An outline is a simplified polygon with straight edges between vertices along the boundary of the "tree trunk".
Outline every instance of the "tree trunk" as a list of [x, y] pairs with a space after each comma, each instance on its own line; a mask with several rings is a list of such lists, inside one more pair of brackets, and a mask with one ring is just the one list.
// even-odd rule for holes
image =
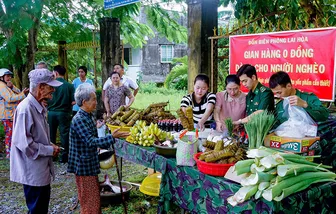
[[121, 63], [120, 44], [120, 24], [119, 19], [115, 18], [111, 18], [106, 17], [99, 19], [100, 31], [100, 41], [101, 51], [102, 73], [102, 86], [108, 78], [109, 77], [109, 73], [113, 71], [113, 65], [117, 63]]
[[218, 28], [218, 18], [217, 14], [218, 6], [218, 0], [188, 0], [188, 91], [190, 92], [193, 90], [194, 80], [199, 73], [203, 73], [208, 75], [210, 79], [211, 89], [212, 87], [215, 93], [217, 89], [217, 72], [214, 72], [212, 77], [211, 74], [211, 43], [209, 39], [207, 39], [213, 35], [213, 30], [215, 27]]
[[34, 69], [35, 56], [37, 49], [37, 42], [38, 30], [40, 26], [40, 20], [42, 11], [42, 7], [41, 6], [41, 10], [37, 15], [37, 17], [33, 16], [32, 17], [34, 23], [30, 30], [28, 32], [28, 44], [26, 52], [26, 60], [25, 69], [22, 75], [22, 88], [30, 87], [29, 86], [29, 82], [28, 73], [32, 70]]
[[68, 75], [67, 58], [67, 52], [65, 47], [66, 45], [66, 41], [58, 41], [58, 65], [63, 65], [66, 70], [67, 71], [65, 75], [65, 78], [68, 82]]
[[14, 85], [20, 89], [22, 89], [22, 74], [24, 70], [23, 60], [21, 52], [19, 48], [17, 47], [16, 46], [15, 59], [17, 60], [17, 64], [16, 65], [12, 65], [13, 69], [14, 77]]

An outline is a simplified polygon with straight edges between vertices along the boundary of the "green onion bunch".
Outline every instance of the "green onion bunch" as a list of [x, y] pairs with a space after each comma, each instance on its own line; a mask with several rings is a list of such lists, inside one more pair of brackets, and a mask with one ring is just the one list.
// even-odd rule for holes
[[241, 183], [242, 187], [232, 196], [227, 199], [228, 203], [235, 206], [249, 199], [253, 196], [257, 199], [262, 197], [266, 200], [271, 201], [280, 201], [290, 195], [303, 190], [315, 183], [322, 182], [336, 182], [336, 174], [326, 169], [331, 167], [307, 161], [305, 157], [299, 155], [279, 152], [275, 150], [263, 147], [247, 151], [247, 157], [254, 158], [237, 162], [235, 165], [235, 170], [238, 175], [246, 175], [242, 178]]
[[252, 115], [249, 120], [245, 125], [244, 123], [244, 127], [247, 133], [249, 142], [249, 149], [253, 149], [258, 148], [263, 145], [264, 139], [273, 125], [275, 121], [275, 119], [274, 115], [266, 111], [262, 111], [262, 112]]

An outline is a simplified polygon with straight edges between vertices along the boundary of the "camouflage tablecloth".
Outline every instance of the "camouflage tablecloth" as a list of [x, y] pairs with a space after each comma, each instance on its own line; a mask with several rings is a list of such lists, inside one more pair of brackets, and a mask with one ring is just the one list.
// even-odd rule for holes
[[327, 121], [318, 123], [318, 137], [319, 135], [321, 139], [320, 142], [320, 150], [315, 153], [321, 155], [321, 159], [317, 161], [319, 161], [326, 165], [330, 165], [333, 166], [333, 169], [336, 173], [336, 116], [332, 115], [331, 115]]
[[192, 213], [204, 214], [209, 213], [284, 213], [334, 213], [336, 209], [336, 183], [326, 183], [314, 185], [306, 190], [286, 198], [280, 202], [270, 202], [263, 199], [255, 200], [249, 200], [237, 206], [233, 207], [227, 203], [226, 199], [237, 191], [241, 185], [221, 177], [215, 177], [206, 175], [198, 171], [197, 167], [191, 167], [177, 166], [175, 159], [168, 159], [160, 155], [156, 154], [154, 148], [142, 147], [131, 144], [121, 140], [117, 140], [115, 146], [116, 154], [132, 162], [152, 168], [162, 173], [162, 177], [160, 191], [160, 197], [158, 207], [158, 213], [164, 213], [169, 210], [169, 206], [172, 202], [184, 209]]

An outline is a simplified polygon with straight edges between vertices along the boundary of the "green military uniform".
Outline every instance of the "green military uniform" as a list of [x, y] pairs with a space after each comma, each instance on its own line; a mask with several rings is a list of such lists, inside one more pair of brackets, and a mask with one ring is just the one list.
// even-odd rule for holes
[[268, 88], [264, 86], [259, 82], [254, 90], [255, 91], [250, 90], [246, 97], [246, 111], [247, 115], [251, 115], [254, 112], [258, 110], [267, 110], [271, 112], [275, 111], [274, 110], [274, 96], [272, 91]]
[[[321, 138], [318, 148], [315, 148], [315, 155], [321, 155], [321, 159], [317, 159], [316, 162], [320, 163], [321, 162], [326, 165], [332, 165], [334, 170], [336, 170], [336, 145], [334, 141], [335, 137], [335, 128], [334, 130], [335, 124], [334, 119], [327, 121], [329, 116], [329, 111], [321, 103], [317, 96], [311, 93], [302, 92], [296, 89], [295, 95], [299, 97], [303, 100], [307, 102], [308, 106], [307, 108], [304, 108], [308, 114], [312, 117], [313, 120], [318, 123], [318, 134]], [[276, 104], [276, 123], [274, 126], [275, 128], [284, 122], [288, 120], [288, 118], [284, 116], [283, 99]]]
[[63, 78], [57, 78], [57, 80], [63, 83], [61, 86], [55, 88], [55, 92], [53, 94], [53, 98], [48, 103], [48, 120], [50, 131], [50, 138], [52, 143], [56, 143], [56, 137], [58, 126], [59, 129], [61, 144], [64, 149], [61, 155], [61, 162], [68, 162], [69, 140], [69, 135], [71, 119], [72, 111], [72, 103], [74, 100], [74, 92], [75, 90], [73, 85], [69, 83]]
[[[329, 112], [321, 103], [318, 97], [312, 93], [310, 93], [302, 92], [296, 89], [296, 91], [295, 95], [299, 97], [303, 100], [307, 102], [308, 106], [309, 107], [305, 108], [306, 112], [310, 115], [315, 122], [322, 122], [327, 120], [329, 116]], [[284, 122], [288, 120], [288, 118], [283, 116], [284, 111], [283, 104], [283, 99], [276, 104], [276, 125], [279, 125]]]

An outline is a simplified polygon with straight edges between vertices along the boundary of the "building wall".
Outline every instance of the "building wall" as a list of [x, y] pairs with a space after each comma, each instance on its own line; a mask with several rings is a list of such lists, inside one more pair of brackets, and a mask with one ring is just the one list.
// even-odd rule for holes
[[[174, 57], [182, 57], [187, 55], [187, 44], [174, 44], [173, 42], [169, 42], [165, 37], [161, 36], [152, 28], [155, 33], [155, 37], [151, 38], [148, 38], [147, 44], [144, 45], [142, 49], [142, 53], [141, 74], [143, 82], [155, 82], [160, 83], [164, 82], [166, 76], [170, 71], [172, 67], [171, 63], [161, 63], [161, 53], [160, 45], [174, 45]], [[183, 17], [182, 13], [180, 18], [179, 23], [187, 27], [187, 17]], [[146, 18], [146, 14], [142, 12], [139, 20], [143, 23], [147, 23]]]

